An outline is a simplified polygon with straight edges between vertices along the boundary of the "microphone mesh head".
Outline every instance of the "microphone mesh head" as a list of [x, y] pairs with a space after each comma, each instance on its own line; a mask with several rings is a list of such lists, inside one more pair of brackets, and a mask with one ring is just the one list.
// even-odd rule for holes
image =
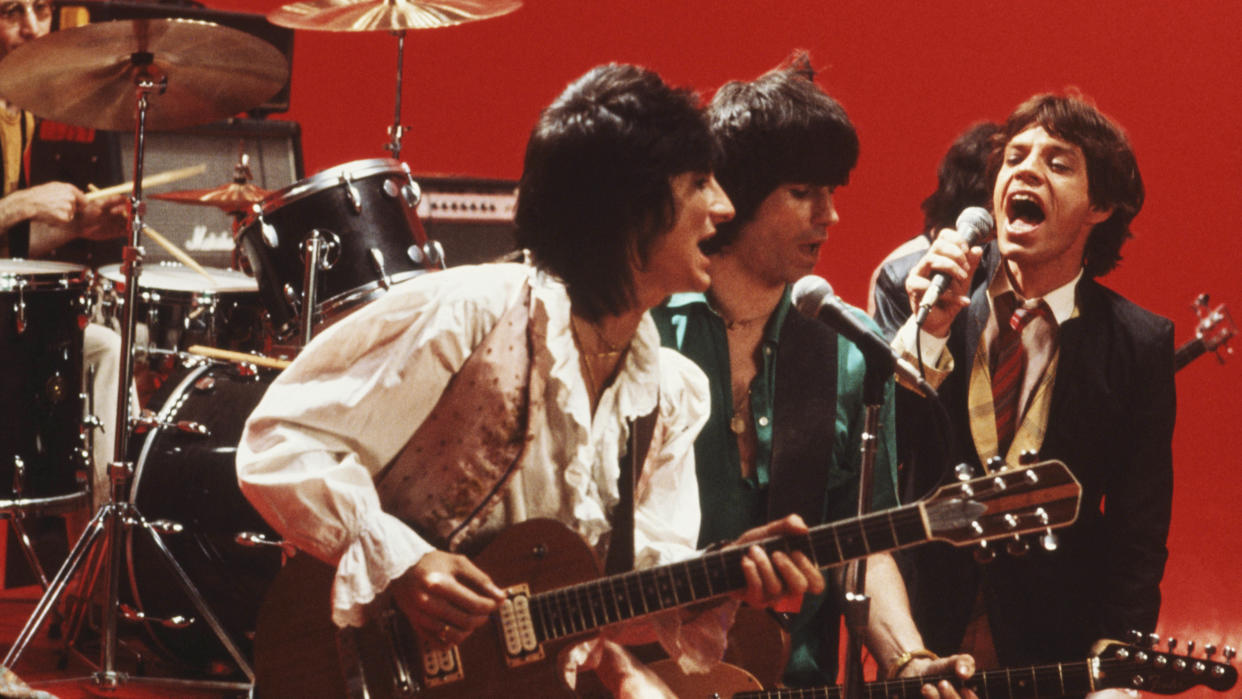
[[993, 216], [986, 209], [976, 206], [972, 206], [964, 209], [959, 215], [956, 221], [956, 229], [971, 245], [981, 244], [989, 236], [994, 226]]
[[799, 311], [812, 317], [816, 315], [824, 300], [834, 295], [831, 285], [822, 277], [813, 274], [804, 276], [794, 284], [791, 292], [792, 302]]

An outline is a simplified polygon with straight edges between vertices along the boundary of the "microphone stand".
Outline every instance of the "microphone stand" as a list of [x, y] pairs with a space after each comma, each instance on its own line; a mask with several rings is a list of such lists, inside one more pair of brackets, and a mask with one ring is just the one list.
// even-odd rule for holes
[[[894, 363], [891, 356], [872, 352], [866, 356], [866, 370], [863, 387], [864, 409], [864, 422], [860, 442], [860, 457], [858, 513], [861, 517], [871, 511], [874, 486], [874, 473], [885, 384], [893, 374]], [[861, 652], [863, 632], [868, 625], [870, 599], [866, 594], [866, 557], [847, 565], [845, 574], [844, 615], [848, 635], [843, 692], [844, 699], [862, 699], [864, 693]]]

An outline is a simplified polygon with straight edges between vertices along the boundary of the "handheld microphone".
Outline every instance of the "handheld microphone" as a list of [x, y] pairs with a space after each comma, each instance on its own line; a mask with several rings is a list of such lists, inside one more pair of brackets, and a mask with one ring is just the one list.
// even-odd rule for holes
[[814, 275], [807, 275], [797, 281], [792, 288], [792, 300], [797, 309], [805, 316], [818, 319], [833, 328], [860, 349], [869, 362], [877, 360], [884, 363], [914, 387], [914, 391], [925, 397], [935, 397], [937, 392], [922, 377], [917, 369], [897, 353], [881, 335], [870, 327], [833, 293], [831, 285], [821, 277]]
[[[987, 241], [991, 234], [994, 224], [993, 218], [989, 212], [982, 207], [972, 206], [964, 209], [959, 215], [956, 221], [956, 230], [968, 247], [974, 247]], [[952, 281], [948, 275], [943, 273], [936, 273], [932, 278], [930, 285], [922, 297], [915, 316], [915, 324], [921, 327], [932, 307], [948, 288]]]

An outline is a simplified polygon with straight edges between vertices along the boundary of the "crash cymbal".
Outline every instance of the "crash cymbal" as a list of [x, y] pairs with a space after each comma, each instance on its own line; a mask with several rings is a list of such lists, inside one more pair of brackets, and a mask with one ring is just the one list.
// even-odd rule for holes
[[298, 29], [347, 32], [372, 31], [398, 31], [443, 27], [500, 16], [516, 10], [521, 4], [521, 0], [308, 0], [282, 6], [267, 15], [268, 20], [277, 25]]
[[194, 205], [212, 206], [228, 213], [248, 212], [254, 203], [261, 201], [269, 195], [269, 191], [248, 183], [238, 183], [234, 182], [223, 186], [209, 189], [187, 190], [150, 194], [149, 198]]
[[18, 47], [0, 61], [0, 97], [41, 117], [78, 126], [120, 131], [133, 130], [137, 120], [135, 77], [144, 71], [158, 82], [166, 79], [166, 91], [152, 91], [146, 118], [147, 130], [170, 130], [227, 118], [262, 103], [285, 84], [290, 69], [282, 53], [268, 42], [246, 33], [209, 22], [181, 19], [142, 19], [97, 23], [58, 31]]

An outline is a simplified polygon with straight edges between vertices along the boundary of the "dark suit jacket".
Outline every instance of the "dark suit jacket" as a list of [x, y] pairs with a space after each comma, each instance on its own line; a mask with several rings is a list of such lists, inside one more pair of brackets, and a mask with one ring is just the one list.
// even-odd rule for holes
[[[1084, 489], [1078, 522], [1059, 531], [1060, 547], [1048, 553], [1032, 541], [1031, 552], [1018, 558], [1002, 552], [993, 563], [974, 564], [971, 551], [935, 544], [911, 552], [915, 573], [911, 593], [915, 619], [930, 648], [943, 654], [958, 649], [978, 589], [983, 593], [999, 658], [1006, 665], [1085, 659], [1094, 640], [1119, 636], [1132, 629], [1150, 633], [1157, 621], [1171, 507], [1172, 475], [1171, 441], [1175, 411], [1172, 323], [1135, 305], [1085, 276], [1077, 286], [1078, 317], [1067, 320], [1060, 329], [1060, 360], [1052, 396], [1048, 430], [1038, 458], [1065, 461]], [[956, 366], [940, 393], [953, 422], [949, 461], [922, 459], [912, 475], [916, 491], [927, 492], [943, 477], [945, 463], [968, 462], [982, 473], [969, 429], [966, 402], [971, 363], [988, 317], [986, 283], [974, 289], [971, 305], [956, 318], [948, 346]]]

